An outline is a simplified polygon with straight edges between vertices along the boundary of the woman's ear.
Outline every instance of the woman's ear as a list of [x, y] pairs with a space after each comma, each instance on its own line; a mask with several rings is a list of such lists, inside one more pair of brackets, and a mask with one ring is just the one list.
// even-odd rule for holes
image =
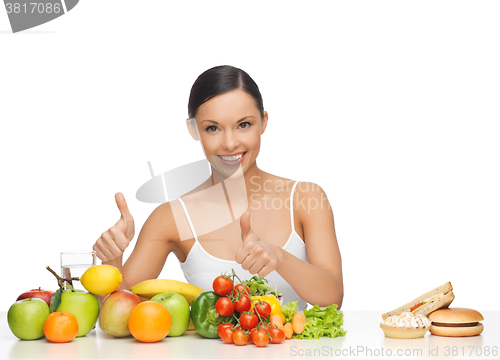
[[193, 139], [199, 141], [199, 137], [197, 129], [197, 125], [194, 119], [189, 118], [186, 120], [186, 124], [189, 132]]
[[268, 120], [268, 115], [267, 111], [264, 111], [264, 115], [261, 119], [261, 135], [263, 134], [267, 126]]

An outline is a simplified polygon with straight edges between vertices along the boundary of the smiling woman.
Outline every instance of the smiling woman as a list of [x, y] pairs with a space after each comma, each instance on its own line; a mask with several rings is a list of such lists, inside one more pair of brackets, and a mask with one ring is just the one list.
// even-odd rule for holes
[[[237, 88], [224, 94], [212, 98], [198, 107], [195, 118], [187, 119], [188, 128], [193, 138], [201, 141], [203, 149], [212, 166], [220, 173], [224, 174], [227, 166], [234, 167], [241, 166], [244, 174], [254, 164], [260, 149], [260, 139], [266, 128], [268, 116], [266, 111], [262, 116], [255, 104], [253, 97], [241, 89]], [[233, 170], [231, 167], [226, 169]], [[224, 112], [220, 113], [222, 108]]]
[[283, 293], [284, 301], [298, 301], [299, 309], [304, 309], [308, 303], [324, 306], [336, 303], [340, 308], [343, 298], [343, 287], [341, 259], [336, 237], [332, 210], [324, 191], [316, 184], [295, 181], [267, 173], [258, 168], [257, 163], [262, 137], [268, 125], [268, 118], [258, 86], [245, 71], [231, 66], [217, 66], [202, 73], [194, 83], [189, 97], [187, 127], [193, 138], [201, 143], [205, 155], [211, 166], [211, 176], [198, 187], [177, 199], [158, 206], [145, 223], [140, 233], [133, 252], [122, 267], [122, 255], [135, 233], [134, 222], [122, 194], [118, 193], [115, 197], [122, 216], [115, 226], [103, 233], [94, 246], [98, 257], [106, 264], [114, 265], [120, 269], [128, 287], [147, 279], [158, 277], [169, 254], [173, 253], [177, 256], [187, 281], [205, 290], [211, 290], [213, 280], [222, 273], [231, 273], [232, 268], [241, 279], [248, 279], [254, 274], [267, 277], [270, 286]]

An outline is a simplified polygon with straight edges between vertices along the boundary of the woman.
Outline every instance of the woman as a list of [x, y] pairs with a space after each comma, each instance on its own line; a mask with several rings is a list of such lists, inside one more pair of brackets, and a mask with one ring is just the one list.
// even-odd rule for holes
[[[343, 298], [343, 285], [340, 253], [336, 238], [332, 210], [324, 192], [317, 184], [297, 182], [267, 173], [258, 168], [256, 161], [260, 148], [261, 136], [267, 127], [268, 119], [258, 87], [248, 74], [233, 66], [218, 66], [206, 71], [198, 77], [191, 90], [186, 124], [192, 137], [200, 142], [211, 167], [212, 175], [200, 186], [179, 199], [162, 204], [155, 209], [143, 226], [134, 249], [126, 263], [122, 266], [122, 254], [134, 236], [134, 221], [121, 192], [114, 195], [121, 214], [120, 220], [97, 240], [93, 248], [103, 263], [115, 266], [121, 271], [128, 288], [144, 280], [158, 277], [169, 254], [174, 252], [188, 281], [206, 290], [211, 290], [211, 281], [222, 273], [230, 273], [233, 268], [241, 279], [248, 279], [254, 274], [266, 277], [271, 285], [283, 293], [284, 301], [299, 301], [299, 308], [304, 309], [308, 303], [326, 306], [334, 303], [341, 306]], [[214, 194], [224, 194], [222, 204], [217, 198]]]

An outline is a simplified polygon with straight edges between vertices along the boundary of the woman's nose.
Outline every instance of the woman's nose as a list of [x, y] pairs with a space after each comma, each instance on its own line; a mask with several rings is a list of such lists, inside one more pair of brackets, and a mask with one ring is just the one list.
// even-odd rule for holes
[[230, 151], [234, 149], [239, 145], [239, 141], [237, 136], [234, 132], [230, 131], [226, 131], [224, 135], [222, 147]]

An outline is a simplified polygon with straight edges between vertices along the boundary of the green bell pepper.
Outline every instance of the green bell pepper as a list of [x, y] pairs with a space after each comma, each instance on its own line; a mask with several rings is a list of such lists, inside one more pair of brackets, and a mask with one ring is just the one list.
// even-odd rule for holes
[[234, 323], [234, 316], [224, 317], [220, 316], [215, 309], [215, 305], [217, 301], [221, 296], [212, 291], [206, 291], [199, 294], [191, 305], [191, 317], [195, 328], [199, 334], [206, 338], [218, 338], [217, 329], [218, 325], [224, 322], [230, 322]]

